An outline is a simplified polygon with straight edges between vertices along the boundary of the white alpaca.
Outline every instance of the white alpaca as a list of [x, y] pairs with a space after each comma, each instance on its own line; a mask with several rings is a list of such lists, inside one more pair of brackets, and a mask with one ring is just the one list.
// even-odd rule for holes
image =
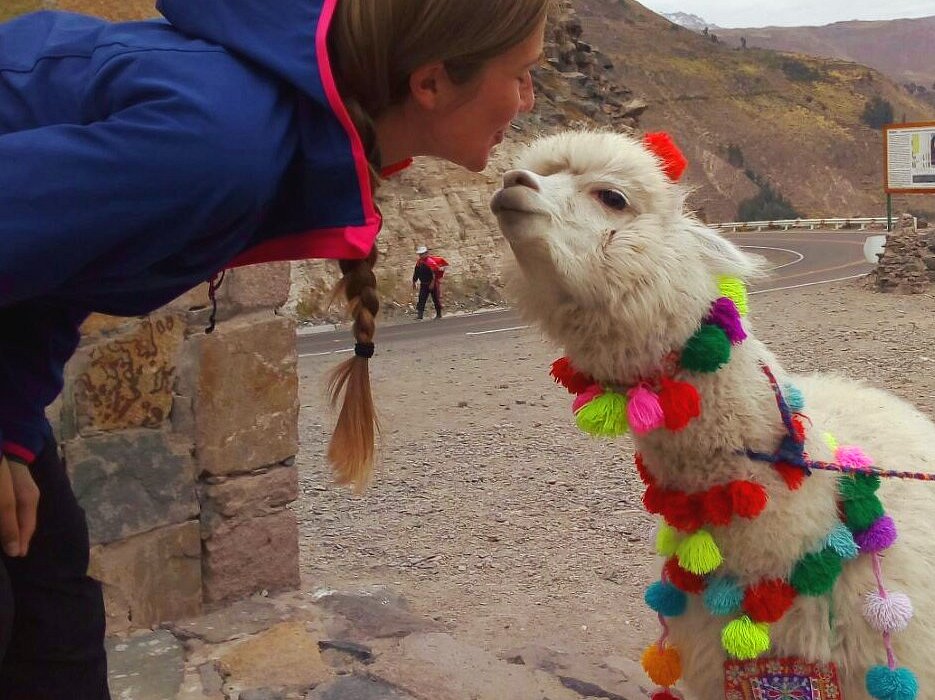
[[[562, 347], [576, 369], [604, 383], [627, 387], [659, 371], [661, 359], [682, 348], [699, 327], [717, 296], [719, 275], [750, 279], [760, 265], [683, 210], [684, 192], [664, 175], [660, 160], [640, 142], [618, 134], [568, 133], [536, 141], [520, 159], [519, 169], [508, 172], [491, 205], [519, 266], [512, 275], [520, 311]], [[703, 412], [680, 431], [660, 429], [633, 437], [651, 475], [662, 487], [696, 493], [733, 480], [750, 480], [765, 487], [770, 501], [756, 519], [735, 518], [726, 526], [709, 527], [724, 559], [717, 573], [732, 575], [742, 587], [770, 577], [788, 579], [797, 561], [820, 547], [839, 519], [837, 474], [816, 471], [793, 491], [770, 465], [736, 453], [739, 447], [773, 454], [786, 433], [771, 386], [760, 366], [768, 364], [780, 383], [791, 382], [801, 389], [809, 422], [805, 448], [811, 459], [833, 462], [835, 453], [821, 436], [831, 432], [841, 444], [860, 445], [880, 468], [935, 472], [935, 425], [904, 401], [858, 382], [830, 375], [790, 376], [763, 344], [752, 337], [732, 347], [729, 363], [711, 373], [682, 373], [679, 378], [697, 387]], [[816, 597], [797, 595], [791, 609], [771, 627], [768, 658], [793, 657], [836, 664], [846, 700], [866, 699], [865, 676], [870, 667], [887, 663], [882, 637], [868, 625], [861, 613], [865, 592], [877, 590], [869, 554], [846, 562], [831, 594]], [[900, 666], [911, 669], [919, 680], [919, 698], [935, 698], [935, 549], [932, 532], [935, 515], [935, 484], [886, 478], [877, 494], [898, 527], [899, 539], [882, 557], [887, 589], [909, 594], [916, 612], [906, 630], [891, 637]], [[682, 686], [698, 700], [724, 698], [722, 630], [730, 618], [712, 616], [698, 596], [690, 595], [686, 614], [670, 618], [672, 641], [681, 651]]]

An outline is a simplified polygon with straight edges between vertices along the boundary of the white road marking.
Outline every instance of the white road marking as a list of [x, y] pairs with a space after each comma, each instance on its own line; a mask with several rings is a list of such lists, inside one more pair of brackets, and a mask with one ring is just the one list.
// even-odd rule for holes
[[760, 294], [770, 292], [788, 290], [805, 287], [837, 282], [850, 280], [865, 277], [867, 273], [859, 274], [843, 277], [793, 285], [766, 289], [748, 292], [751, 295]]
[[300, 358], [326, 355], [344, 353], [351, 352], [355, 349], [352, 347], [350, 348], [343, 349], [337, 350], [311, 353], [299, 354], [298, 357]]
[[523, 325], [521, 326], [517, 326], [477, 332], [466, 332], [465, 335], [470, 336], [482, 335], [495, 333], [512, 331], [521, 330], [529, 328], [529, 325]]
[[771, 250], [789, 253], [795, 256], [798, 256], [797, 259], [791, 261], [774, 267], [769, 268], [768, 272], [772, 272], [783, 268], [790, 265], [796, 264], [805, 259], [805, 255], [798, 251], [784, 248], [767, 246], [753, 246], [741, 245], [740, 248], [744, 249], [748, 249]]

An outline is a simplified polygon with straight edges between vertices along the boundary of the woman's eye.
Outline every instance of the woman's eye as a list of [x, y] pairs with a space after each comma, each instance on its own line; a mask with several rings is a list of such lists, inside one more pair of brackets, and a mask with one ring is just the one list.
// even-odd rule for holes
[[628, 205], [625, 195], [619, 191], [610, 189], [604, 189], [596, 191], [596, 197], [604, 206], [617, 211], [623, 211]]

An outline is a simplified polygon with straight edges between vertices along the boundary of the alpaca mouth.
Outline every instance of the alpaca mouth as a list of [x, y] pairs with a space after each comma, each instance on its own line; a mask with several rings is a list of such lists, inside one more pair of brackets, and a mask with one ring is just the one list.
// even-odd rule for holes
[[520, 186], [514, 186], [499, 189], [494, 195], [490, 203], [491, 210], [496, 216], [509, 215], [550, 216], [549, 212], [537, 201], [538, 195], [529, 188]]

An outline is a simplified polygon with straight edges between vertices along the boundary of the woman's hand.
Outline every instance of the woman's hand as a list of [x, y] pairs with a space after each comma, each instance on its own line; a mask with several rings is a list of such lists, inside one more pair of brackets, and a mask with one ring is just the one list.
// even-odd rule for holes
[[0, 455], [0, 542], [5, 553], [10, 557], [26, 556], [31, 538], [35, 532], [39, 491], [30, 473], [28, 466], [15, 460], [10, 460]]

